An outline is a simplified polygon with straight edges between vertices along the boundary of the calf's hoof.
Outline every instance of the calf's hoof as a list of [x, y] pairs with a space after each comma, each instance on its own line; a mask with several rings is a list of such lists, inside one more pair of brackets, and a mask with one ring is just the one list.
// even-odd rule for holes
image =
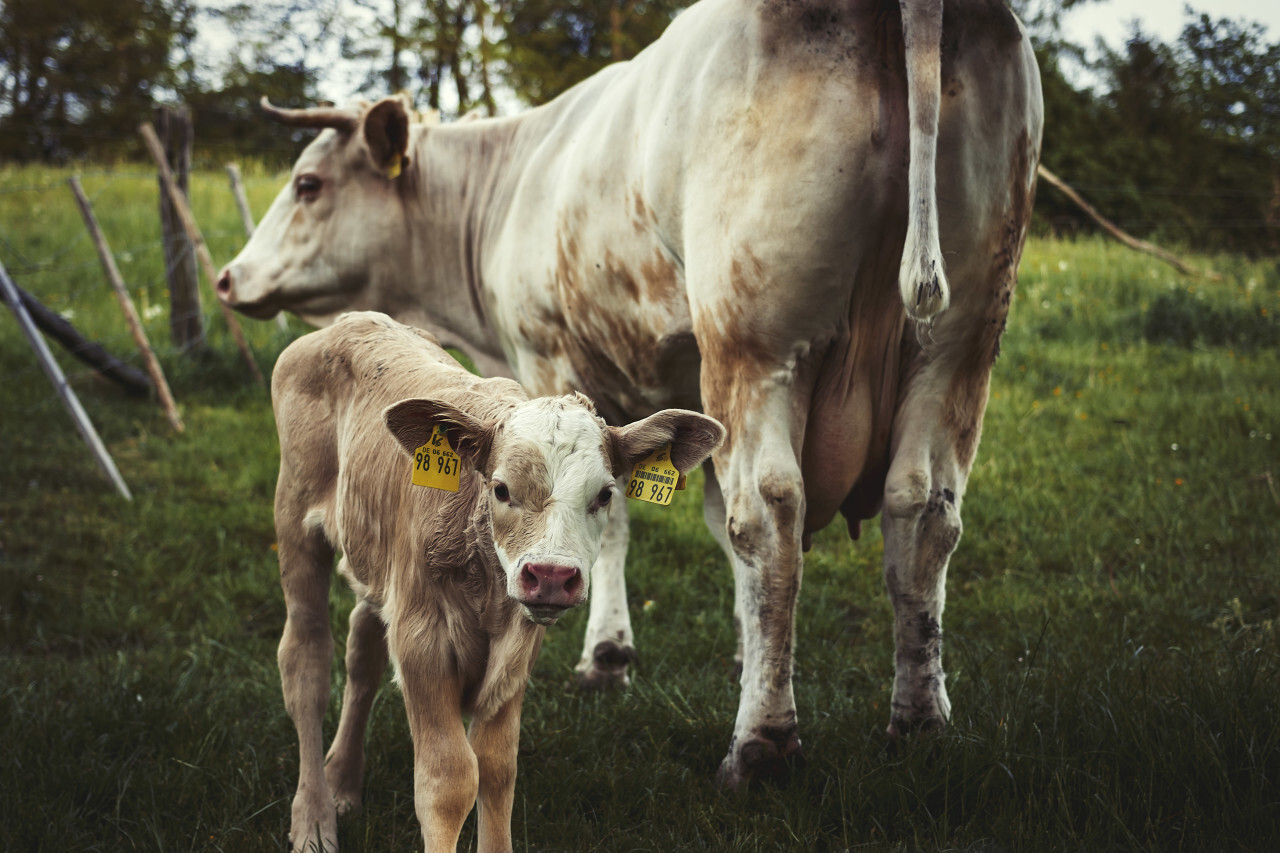
[[793, 772], [803, 768], [805, 762], [802, 746], [795, 726], [783, 729], [765, 729], [757, 736], [739, 743], [736, 738], [731, 742], [730, 748], [717, 773], [717, 781], [721, 786], [736, 791], [746, 785], [764, 782], [780, 784], [786, 782]]
[[289, 837], [291, 850], [295, 853], [337, 853], [338, 849], [336, 834], [336, 827], [327, 832], [315, 823], [309, 833], [299, 835], [292, 831]]
[[327, 791], [313, 791], [299, 791], [292, 804], [291, 825], [289, 839], [293, 853], [334, 853], [338, 850], [336, 812]]
[[638, 662], [638, 657], [633, 647], [620, 645], [612, 641], [602, 641], [595, 646], [590, 662], [585, 666], [579, 665], [578, 674], [579, 686], [585, 690], [601, 690], [616, 687], [625, 687], [629, 685], [628, 666]]

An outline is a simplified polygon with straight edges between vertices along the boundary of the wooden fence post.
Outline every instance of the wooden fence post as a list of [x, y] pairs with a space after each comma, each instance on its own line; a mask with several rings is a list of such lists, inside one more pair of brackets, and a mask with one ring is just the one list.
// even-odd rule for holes
[[[162, 228], [167, 280], [170, 294], [170, 320], [171, 340], [175, 347], [184, 352], [198, 347], [204, 342], [205, 332], [195, 255], [192, 244], [171, 199], [165, 190], [163, 178], [158, 176], [161, 189], [159, 206]], [[154, 114], [162, 149], [165, 153], [166, 163], [172, 163], [177, 185], [184, 198], [189, 194], [189, 175], [193, 135], [190, 111], [185, 107], [162, 107], [155, 108]]]
[[78, 204], [108, 279], [116, 295], [125, 318], [172, 428], [178, 432], [184, 431], [184, 426], [160, 365], [150, 345], [145, 331], [91, 207], [77, 177], [67, 179]]
[[[225, 168], [228, 174], [232, 190], [247, 236], [251, 238], [255, 230], [255, 226], [240, 172], [236, 163], [228, 163]], [[277, 327], [282, 330], [287, 330], [287, 322], [284, 312], [279, 312], [276, 316]]]
[[[172, 181], [162, 148], [153, 128], [149, 123], [144, 123], [139, 130], [161, 173], [162, 184], [170, 197], [194, 246], [211, 288], [216, 285], [217, 273], [207, 247], [188, 205]], [[259, 385], [265, 387], [265, 380], [253, 357], [240, 325], [231, 309], [219, 300], [219, 305], [233, 337]]]
[[87, 415], [45, 341], [36, 328], [2, 262], [0, 262], [0, 290], [41, 363], [42, 367], [71, 415], [82, 437], [93, 453], [98, 466], [127, 500], [132, 500], [132, 495]]

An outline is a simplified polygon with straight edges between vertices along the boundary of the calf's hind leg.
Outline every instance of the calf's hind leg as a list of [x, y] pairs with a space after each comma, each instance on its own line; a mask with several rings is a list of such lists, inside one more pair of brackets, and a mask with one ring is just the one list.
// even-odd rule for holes
[[318, 837], [324, 851], [337, 851], [336, 811], [324, 774], [323, 720], [329, 701], [329, 682], [333, 643], [329, 624], [328, 593], [334, 552], [318, 530], [305, 530], [300, 521], [291, 524], [277, 512], [277, 527], [281, 581], [288, 616], [277, 654], [286, 709], [297, 730], [299, 742], [299, 784], [292, 804], [290, 838], [294, 851], [313, 849]]
[[364, 737], [371, 706], [379, 688], [388, 660], [385, 625], [377, 611], [366, 599], [359, 599], [350, 615], [345, 661], [347, 675], [340, 722], [326, 761], [325, 776], [339, 815], [359, 808], [362, 800], [361, 791], [365, 760]]

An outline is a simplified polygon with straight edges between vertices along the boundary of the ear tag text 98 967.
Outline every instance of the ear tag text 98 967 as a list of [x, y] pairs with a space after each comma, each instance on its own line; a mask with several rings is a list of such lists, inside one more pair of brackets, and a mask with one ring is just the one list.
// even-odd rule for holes
[[670, 444], [668, 443], [635, 465], [628, 483], [627, 497], [664, 506], [670, 504], [674, 491], [683, 487], [683, 478], [670, 460]]
[[434, 488], [452, 492], [458, 492], [460, 480], [460, 460], [448, 441], [446, 433], [441, 426], [436, 425], [428, 442], [415, 450], [412, 477], [413, 485]]

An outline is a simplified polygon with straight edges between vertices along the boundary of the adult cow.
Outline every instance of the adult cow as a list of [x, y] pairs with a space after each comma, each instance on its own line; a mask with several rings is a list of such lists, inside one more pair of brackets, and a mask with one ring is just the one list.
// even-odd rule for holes
[[[730, 429], [707, 471], [705, 519], [734, 567], [742, 695], [721, 778], [729, 786], [781, 772], [800, 747], [792, 685], [794, 614], [807, 538], [842, 513], [853, 535], [882, 508], [886, 584], [895, 613], [896, 669], [889, 732], [942, 725], [950, 715], [940, 650], [946, 567], [961, 532], [960, 506], [980, 435], [991, 365], [996, 357], [1030, 215], [1042, 124], [1040, 84], [1031, 46], [1019, 22], [999, 0], [947, 0], [936, 48], [936, 0], [911, 23], [913, 52], [904, 50], [903, 17], [896, 0], [704, 0], [678, 17], [660, 39], [631, 61], [610, 66], [552, 102], [515, 117], [435, 126], [417, 122], [399, 98], [351, 109], [266, 110], [287, 124], [328, 128], [302, 153], [288, 185], [217, 285], [226, 304], [261, 318], [285, 308], [321, 326], [342, 310], [376, 307], [466, 350], [487, 374], [513, 373], [536, 395], [582, 390], [617, 424], [668, 407], [700, 408]], [[579, 669], [587, 683], [624, 681], [633, 643], [622, 570], [628, 536], [619, 512], [592, 575], [596, 586]], [[928, 167], [936, 140], [937, 213]], [[935, 230], [947, 277], [931, 244]]]

